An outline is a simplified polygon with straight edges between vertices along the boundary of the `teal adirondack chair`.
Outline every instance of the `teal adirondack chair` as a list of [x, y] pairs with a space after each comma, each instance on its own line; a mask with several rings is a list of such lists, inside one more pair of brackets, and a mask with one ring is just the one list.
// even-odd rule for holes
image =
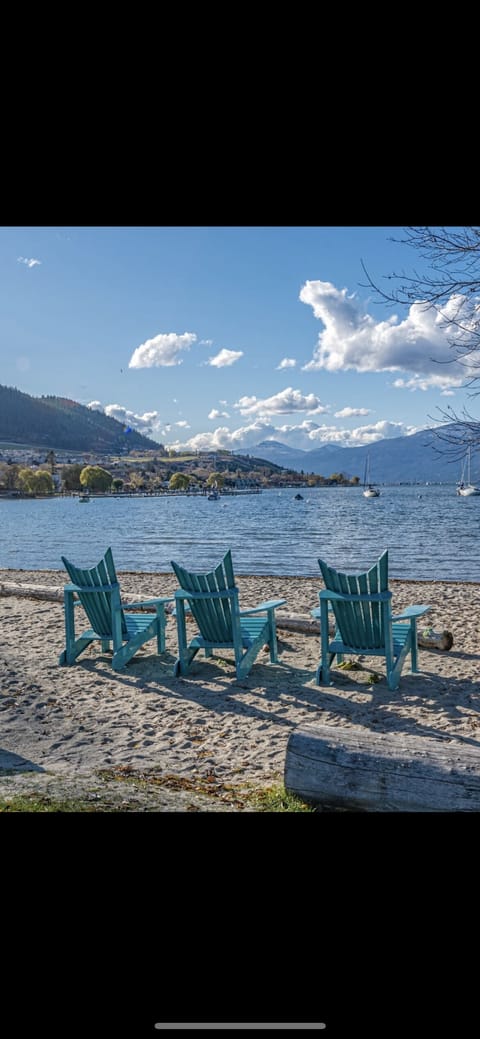
[[[171, 564], [181, 586], [175, 593], [179, 656], [175, 665], [174, 674], [186, 674], [197, 652], [203, 648], [207, 657], [211, 657], [213, 648], [234, 649], [236, 676], [240, 679], [248, 674], [259, 651], [264, 644], [269, 644], [271, 662], [277, 663], [277, 653], [276, 625], [274, 612], [277, 607], [285, 603], [285, 599], [269, 600], [252, 609], [240, 610], [231, 555], [229, 550], [220, 564], [211, 573], [191, 573], [172, 560]], [[199, 630], [187, 645], [185, 617], [185, 603], [189, 606]], [[263, 616], [253, 616], [259, 613], [267, 614]]]
[[[336, 654], [338, 663], [342, 663], [344, 654], [360, 654], [384, 657], [389, 690], [398, 689], [401, 674], [407, 655], [411, 654], [411, 672], [417, 672], [417, 642], [416, 621], [431, 608], [427, 605], [408, 606], [401, 614], [392, 617], [391, 608], [392, 593], [388, 589], [388, 551], [385, 551], [376, 564], [365, 573], [351, 575], [336, 571], [322, 560], [318, 560], [325, 586], [319, 594], [320, 607], [311, 611], [316, 618], [320, 613], [321, 629], [321, 661], [316, 673], [316, 684], [331, 684], [330, 667]], [[328, 631], [328, 617], [329, 609], [333, 610], [336, 624], [335, 636], [331, 638]]]
[[[62, 561], [72, 583], [64, 586], [64, 599], [66, 646], [59, 658], [59, 665], [71, 665], [85, 648], [94, 640], [100, 640], [104, 652], [109, 651], [111, 641], [113, 645], [112, 668], [120, 671], [142, 645], [153, 638], [157, 638], [157, 653], [165, 651], [165, 630], [166, 624], [165, 603], [173, 601], [173, 597], [157, 598], [129, 604], [132, 607], [155, 607], [155, 613], [128, 613], [121, 607], [120, 590], [111, 549], [108, 548], [103, 559], [96, 566], [89, 569], [80, 569], [62, 556]], [[79, 604], [83, 608], [92, 627], [75, 637], [74, 610]], [[76, 592], [78, 599], [73, 600]]]

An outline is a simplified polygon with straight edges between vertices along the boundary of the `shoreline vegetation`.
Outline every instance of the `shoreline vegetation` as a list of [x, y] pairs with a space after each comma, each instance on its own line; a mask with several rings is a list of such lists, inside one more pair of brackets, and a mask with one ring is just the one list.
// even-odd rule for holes
[[[146, 644], [123, 671], [115, 673], [99, 644], [87, 650], [73, 667], [59, 667], [57, 661], [64, 644], [63, 603], [14, 596], [0, 597], [0, 625], [9, 635], [0, 648], [0, 710], [3, 733], [0, 752], [0, 811], [249, 811], [308, 810], [304, 807], [272, 807], [288, 803], [282, 790], [286, 746], [290, 733], [299, 725], [359, 726], [373, 734], [443, 736], [469, 747], [480, 747], [479, 624], [480, 582], [390, 580], [395, 613], [412, 603], [430, 603], [429, 626], [453, 632], [454, 644], [450, 651], [419, 648], [419, 674], [403, 671], [399, 690], [390, 693], [378, 658], [362, 658], [358, 670], [333, 669], [334, 685], [316, 687], [314, 679], [319, 657], [319, 634], [279, 630], [279, 665], [267, 665], [268, 655], [261, 653], [247, 678], [237, 682], [230, 654], [217, 652], [208, 660], [199, 655], [187, 676], [175, 679], [172, 674], [177, 649], [175, 620], [168, 620], [166, 653], [157, 658], [154, 641]], [[237, 576], [241, 604], [244, 609], [266, 599], [286, 597], [288, 612], [306, 614], [319, 603], [320, 577]], [[133, 599], [172, 594], [177, 583], [172, 573], [119, 571], [122, 593]], [[67, 577], [62, 570], [38, 571], [2, 569], [0, 581], [63, 587]], [[28, 631], [19, 657], [15, 632]]]
[[157, 451], [129, 451], [125, 454], [100, 455], [92, 453], [74, 458], [64, 451], [56, 453], [52, 448], [45, 457], [42, 449], [23, 449], [0, 452], [0, 495], [29, 497], [50, 496], [64, 492], [74, 493], [155, 494], [170, 492], [208, 493], [214, 489], [220, 493], [257, 492], [263, 489], [288, 487], [359, 486], [359, 477], [336, 472], [326, 476], [285, 467], [261, 458], [248, 455], [238, 455], [222, 450], [192, 454], [166, 450], [159, 443]]

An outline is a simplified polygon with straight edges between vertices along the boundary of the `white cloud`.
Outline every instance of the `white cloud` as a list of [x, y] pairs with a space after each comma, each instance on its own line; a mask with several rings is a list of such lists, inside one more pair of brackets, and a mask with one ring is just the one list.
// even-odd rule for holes
[[[408, 379], [400, 378], [394, 380], [392, 384], [394, 388], [407, 389], [413, 392], [419, 390], [424, 392], [430, 389], [436, 389], [442, 392], [450, 387], [452, 380], [447, 376], [436, 374], [430, 376], [424, 377], [416, 374]], [[458, 385], [455, 381], [453, 385]]]
[[199, 345], [213, 346], [213, 340], [211, 339], [203, 339], [199, 341]]
[[234, 450], [248, 447], [268, 438], [274, 438], [275, 428], [270, 423], [259, 420], [238, 430], [232, 431], [227, 427], [219, 427], [213, 431], [195, 435], [186, 442], [182, 443], [178, 442], [171, 445], [176, 448], [185, 447], [195, 450], [214, 450], [219, 449]]
[[294, 358], [283, 358], [279, 365], [277, 366], [277, 370], [292, 368], [296, 366], [297, 362]]
[[183, 359], [178, 356], [183, 351], [188, 351], [197, 338], [196, 334], [187, 332], [181, 335], [176, 333], [160, 334], [148, 340], [135, 349], [129, 362], [129, 368], [145, 368], [160, 366], [174, 366], [183, 363]]
[[174, 424], [179, 427], [186, 428], [191, 428], [190, 424], [185, 420], [180, 420], [174, 423]]
[[221, 411], [217, 409], [212, 409], [207, 417], [212, 420], [218, 419], [222, 417], [229, 418], [229, 414], [225, 411]]
[[419, 427], [415, 427], [399, 422], [392, 422], [388, 420], [381, 420], [374, 424], [359, 427], [351, 431], [344, 431], [346, 438], [346, 446], [359, 446], [385, 439], [411, 435], [419, 431]]
[[361, 408], [355, 408], [347, 406], [341, 410], [334, 413], [335, 418], [344, 418], [356, 416], [366, 416], [371, 413], [371, 409]]
[[328, 412], [328, 407], [322, 405], [318, 397], [312, 393], [305, 396], [298, 390], [288, 387], [277, 394], [265, 399], [258, 399], [254, 396], [249, 397], [245, 396], [233, 405], [243, 415], [254, 415], [265, 416], [277, 414], [285, 414], [297, 412], [307, 412], [311, 414], [319, 414]]
[[17, 262], [25, 264], [28, 268], [32, 268], [39, 265], [43, 262], [38, 259], [32, 258], [25, 258], [21, 256], [17, 258]]
[[219, 403], [223, 406], [227, 406], [227, 400], [219, 400]]
[[223, 348], [217, 355], [210, 357], [206, 363], [211, 366], [220, 367], [230, 366], [233, 364], [243, 356], [243, 351], [234, 351]]
[[[426, 389], [430, 386], [441, 389], [462, 385], [469, 371], [456, 360], [450, 344], [453, 338], [459, 346], [466, 343], [475, 318], [475, 307], [478, 301], [457, 295], [453, 296], [440, 312], [419, 302], [411, 306], [405, 319], [401, 321], [395, 314], [387, 320], [377, 321], [365, 311], [355, 294], [348, 295], [346, 288], [339, 290], [331, 282], [307, 281], [301, 290], [299, 299], [312, 307], [314, 315], [326, 326], [319, 336], [313, 359], [303, 366], [303, 370], [343, 371], [351, 369], [363, 372], [398, 371], [412, 372], [419, 383], [413, 387], [408, 379], [401, 387]], [[454, 315], [466, 331], [460, 331], [445, 321]], [[449, 362], [448, 366], [442, 364], [441, 371], [438, 362]]]
[[259, 418], [252, 423], [233, 431], [226, 427], [219, 427], [211, 432], [198, 434], [183, 442], [177, 441], [168, 445], [177, 449], [206, 450], [248, 450], [264, 440], [275, 440], [294, 448], [308, 451], [331, 442], [340, 446], [362, 446], [384, 439], [409, 435], [418, 432], [418, 427], [382, 420], [374, 424], [358, 427], [354, 430], [340, 429], [335, 426], [320, 425], [308, 419], [299, 424], [275, 426], [270, 422]]
[[394, 423], [383, 419], [374, 425], [362, 426], [352, 430], [324, 424], [320, 425], [310, 421], [305, 421], [298, 425], [277, 427], [273, 438], [292, 447], [310, 450], [328, 443], [332, 443], [341, 446], [359, 446], [383, 439], [406, 435], [416, 432], [418, 428], [408, 426], [402, 423]]
[[105, 412], [107, 416], [112, 417], [121, 422], [134, 428], [139, 432], [147, 434], [159, 427], [158, 411], [146, 412], [141, 416], [117, 404], [110, 404], [105, 407]]
[[139, 415], [119, 404], [110, 404], [103, 406], [100, 401], [93, 401], [85, 405], [92, 410], [98, 411], [107, 415], [147, 436], [159, 432], [161, 423], [159, 419], [157, 411], [146, 412], [142, 415]]

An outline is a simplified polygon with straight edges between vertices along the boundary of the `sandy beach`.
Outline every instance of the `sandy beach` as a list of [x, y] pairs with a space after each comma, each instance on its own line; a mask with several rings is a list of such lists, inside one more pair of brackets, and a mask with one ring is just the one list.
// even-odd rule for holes
[[[454, 641], [451, 651], [419, 649], [419, 674], [411, 675], [406, 664], [398, 691], [390, 693], [379, 658], [364, 658], [358, 671], [334, 671], [334, 686], [315, 686], [315, 672], [319, 657], [319, 636], [279, 630], [279, 665], [268, 664], [268, 652], [260, 653], [246, 680], [236, 681], [232, 655], [197, 656], [187, 677], [173, 678], [172, 668], [176, 655], [176, 621], [168, 620], [166, 654], [157, 658], [154, 640], [141, 648], [122, 672], [115, 673], [99, 642], [83, 653], [72, 667], [60, 667], [57, 661], [64, 644], [63, 604], [16, 596], [0, 597], [0, 629], [3, 633], [0, 649], [0, 793], [65, 780], [81, 783], [105, 770], [122, 770], [131, 776], [146, 773], [216, 784], [265, 786], [282, 778], [287, 740], [294, 726], [318, 722], [336, 727], [356, 725], [373, 732], [443, 735], [480, 747], [480, 585], [449, 582], [412, 582], [391, 580], [394, 613], [415, 602], [432, 605], [426, 620], [436, 631], [451, 630]], [[284, 596], [289, 613], [307, 614], [318, 602], [320, 578], [237, 577], [242, 608], [273, 598]], [[132, 600], [173, 593], [176, 582], [173, 574], [119, 572], [122, 593]], [[0, 581], [63, 587], [66, 577], [63, 571], [0, 570]], [[372, 672], [379, 674], [381, 680], [372, 684]], [[218, 810], [233, 810], [227, 803]]]

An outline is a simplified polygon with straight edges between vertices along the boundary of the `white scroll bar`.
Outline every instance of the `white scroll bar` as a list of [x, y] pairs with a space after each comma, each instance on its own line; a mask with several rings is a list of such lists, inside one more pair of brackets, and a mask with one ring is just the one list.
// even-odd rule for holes
[[313, 1030], [326, 1028], [326, 1023], [315, 1023], [236, 1023], [155, 1023], [155, 1028], [160, 1030], [173, 1029], [239, 1029], [283, 1029], [287, 1030], [308, 1029]]

